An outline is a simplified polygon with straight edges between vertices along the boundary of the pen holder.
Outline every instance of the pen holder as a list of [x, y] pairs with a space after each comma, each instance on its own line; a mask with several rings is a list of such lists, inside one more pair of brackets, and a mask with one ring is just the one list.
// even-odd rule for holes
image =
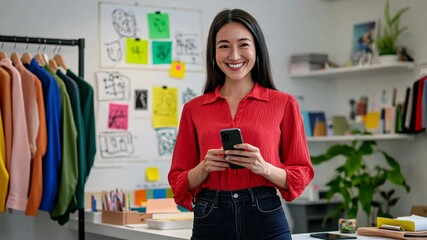
[[346, 219], [340, 218], [338, 222], [339, 231], [342, 233], [356, 233], [357, 223], [356, 219]]
[[151, 218], [151, 214], [140, 213], [136, 211], [102, 211], [102, 223], [113, 224], [117, 225], [138, 224], [145, 223], [146, 218]]

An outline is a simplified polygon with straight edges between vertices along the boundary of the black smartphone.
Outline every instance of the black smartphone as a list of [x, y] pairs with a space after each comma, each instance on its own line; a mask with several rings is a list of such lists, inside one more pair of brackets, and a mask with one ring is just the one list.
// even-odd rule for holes
[[340, 239], [357, 239], [357, 237], [355, 236], [351, 236], [338, 234], [332, 233], [314, 233], [310, 234], [310, 237], [322, 239], [332, 240], [335, 239], [335, 240]]
[[[243, 143], [243, 139], [239, 128], [227, 128], [229, 129], [224, 129], [220, 130], [220, 134], [223, 148], [225, 150], [237, 150], [233, 147], [236, 143], [237, 144]], [[230, 168], [235, 169], [245, 168], [244, 167], [234, 164], [230, 163]]]

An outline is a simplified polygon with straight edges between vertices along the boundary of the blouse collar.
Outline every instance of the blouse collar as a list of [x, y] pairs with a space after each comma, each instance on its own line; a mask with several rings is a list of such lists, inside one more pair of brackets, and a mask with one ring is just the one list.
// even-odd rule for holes
[[[268, 102], [269, 94], [269, 89], [261, 86], [257, 83], [255, 83], [254, 86], [251, 91], [245, 98], [252, 98]], [[202, 104], [207, 104], [215, 102], [218, 98], [223, 98], [220, 93], [220, 90], [221, 86], [217, 86], [214, 92], [209, 93], [207, 94], [205, 99]]]

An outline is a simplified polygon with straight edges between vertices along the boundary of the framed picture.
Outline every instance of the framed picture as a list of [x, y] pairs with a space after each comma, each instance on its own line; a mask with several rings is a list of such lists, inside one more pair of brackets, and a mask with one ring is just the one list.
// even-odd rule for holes
[[378, 29], [378, 20], [359, 23], [355, 24], [353, 28], [352, 48], [351, 53], [351, 61], [353, 65], [364, 65], [371, 64], [374, 53], [376, 48], [375, 43], [375, 39], [377, 35]]

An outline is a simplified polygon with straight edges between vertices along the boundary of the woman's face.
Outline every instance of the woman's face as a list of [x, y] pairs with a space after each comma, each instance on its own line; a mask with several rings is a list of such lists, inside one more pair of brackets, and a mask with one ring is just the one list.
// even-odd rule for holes
[[239, 23], [233, 22], [222, 26], [216, 35], [216, 62], [219, 67], [226, 75], [226, 80], [236, 81], [244, 79], [247, 80], [251, 80], [251, 76], [250, 72], [255, 64], [256, 58], [256, 52], [255, 43], [252, 35], [245, 26]]

